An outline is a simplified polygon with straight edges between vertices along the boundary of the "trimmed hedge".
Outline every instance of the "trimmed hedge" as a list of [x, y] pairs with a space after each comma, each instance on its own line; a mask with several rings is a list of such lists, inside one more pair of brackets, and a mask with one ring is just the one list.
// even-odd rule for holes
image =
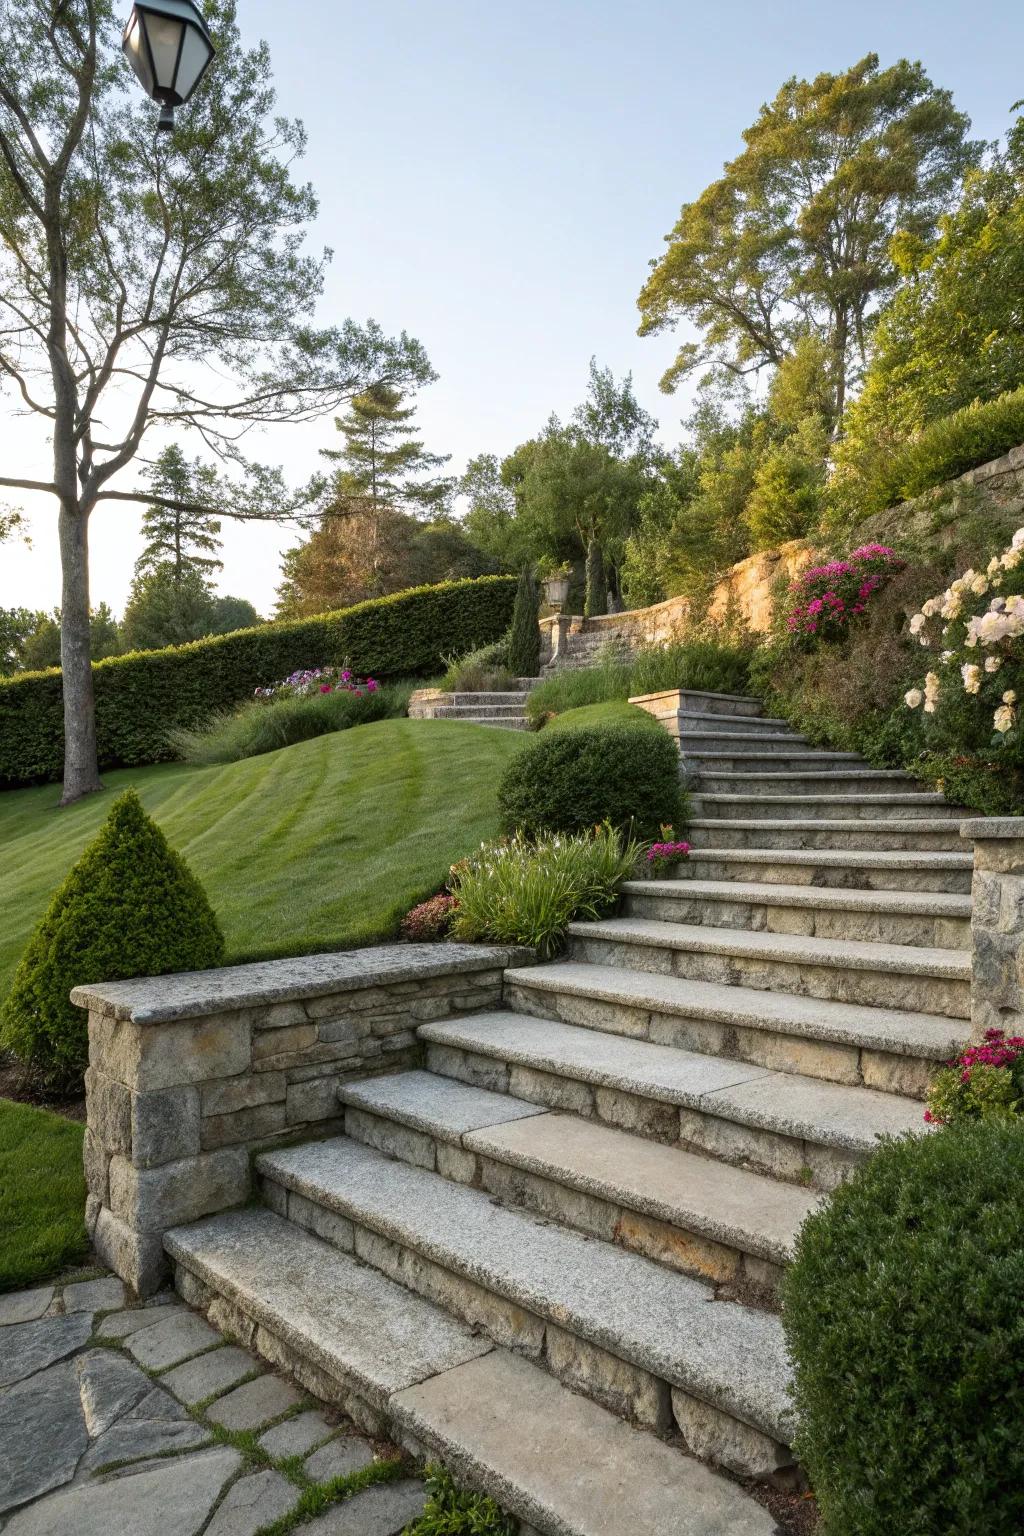
[[[517, 583], [514, 577], [496, 576], [422, 587], [305, 620], [275, 623], [165, 649], [110, 658], [93, 667], [100, 767], [136, 766], [173, 758], [167, 732], [175, 728], [192, 728], [252, 697], [255, 687], [279, 681], [298, 668], [348, 664], [355, 673], [385, 679], [429, 675], [443, 670], [445, 656], [472, 650], [500, 638], [509, 626]], [[0, 786], [6, 787], [61, 778], [63, 768], [62, 678], [58, 669], [0, 679]]]
[[677, 825], [684, 805], [679, 782], [679, 758], [676, 744], [669, 734], [631, 725], [582, 727], [546, 735], [511, 759], [499, 784], [499, 809], [503, 831], [536, 835], [551, 832], [575, 833], [606, 822], [641, 838], [655, 837], [663, 824]]
[[887, 1143], [804, 1223], [783, 1287], [784, 1325], [795, 1374], [796, 1451], [810, 1478], [829, 1536], [1013, 1536], [1024, 1529], [1024, 1203], [1024, 1125], [990, 1122]]

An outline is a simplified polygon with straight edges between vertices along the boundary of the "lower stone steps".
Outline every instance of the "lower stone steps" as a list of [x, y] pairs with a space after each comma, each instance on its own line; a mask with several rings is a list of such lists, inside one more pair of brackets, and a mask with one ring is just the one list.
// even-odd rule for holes
[[821, 849], [840, 853], [848, 850], [966, 852], [968, 847], [960, 836], [958, 820], [946, 818], [903, 818], [898, 822], [873, 819], [772, 819], [768, 818], [730, 819], [695, 817], [689, 821], [687, 837], [699, 848]]
[[971, 899], [966, 895], [841, 888], [734, 880], [660, 879], [630, 881], [623, 886], [623, 909], [625, 916], [750, 931], [766, 931], [841, 940], [850, 939], [884, 943], [966, 950], [971, 948]]
[[842, 797], [872, 795], [888, 792], [919, 792], [923, 787], [901, 770], [879, 769], [851, 765], [835, 767], [828, 772], [808, 766], [805, 770], [790, 771], [766, 770], [757, 771], [733, 770], [701, 770], [694, 793], [710, 796], [718, 794], [756, 796], [767, 795], [806, 796], [826, 793], [832, 788]]
[[693, 1450], [736, 1471], [765, 1476], [791, 1464], [792, 1411], [787, 1392], [789, 1376], [781, 1325], [774, 1314], [726, 1301], [717, 1302], [709, 1285], [496, 1200], [486, 1192], [448, 1181], [433, 1172], [398, 1161], [347, 1137], [259, 1155], [256, 1165], [268, 1198], [280, 1208], [280, 1190], [287, 1191], [288, 1220], [296, 1224], [319, 1223], [315, 1211], [327, 1214], [318, 1235], [352, 1248], [358, 1257], [487, 1334], [494, 1342], [541, 1361], [561, 1380], [619, 1414], [663, 1435], [679, 1430]]
[[684, 766], [688, 774], [702, 778], [705, 773], [760, 771], [801, 773], [808, 768], [825, 769], [831, 764], [847, 769], [868, 768], [867, 762], [856, 753], [826, 753], [800, 746], [787, 751], [783, 746], [773, 750], [762, 750], [748, 744], [734, 749], [728, 741], [723, 744], [720, 737], [708, 748], [693, 745], [688, 737], [681, 745]]
[[550, 965], [515, 969], [506, 973], [505, 1000], [517, 1011], [607, 1033], [829, 1081], [923, 1098], [934, 1069], [961, 1049], [970, 1032], [965, 1022], [911, 1010], [849, 1004], [610, 966], [569, 960]]
[[[166, 1239], [182, 1293], [247, 1344], [293, 1373], [309, 1390], [342, 1407], [373, 1433], [388, 1433], [415, 1452], [442, 1460], [462, 1483], [489, 1493], [540, 1536], [607, 1536], [607, 1532], [634, 1529], [664, 1536], [774, 1536], [774, 1520], [734, 1483], [652, 1435], [639, 1433], [607, 1410], [561, 1385], [552, 1375], [519, 1355], [500, 1349], [436, 1306], [268, 1210], [248, 1208], [175, 1230]], [[515, 1404], [514, 1432], [510, 1433], [509, 1404]]]
[[818, 818], [852, 820], [894, 821], [925, 818], [949, 820], [957, 827], [966, 814], [961, 808], [947, 803], [941, 794], [925, 791], [914, 791], [885, 793], [844, 793], [840, 785], [836, 785], [833, 793], [722, 793], [709, 791], [702, 782], [692, 793], [693, 812], [702, 818], [747, 820], [762, 817], [777, 820], [812, 820]]
[[508, 1012], [490, 1012], [420, 1026], [417, 1034], [426, 1047], [428, 1071], [554, 1109], [564, 1109], [672, 1145], [679, 1145], [813, 1187], [831, 1190], [876, 1146], [879, 1136], [926, 1132], [920, 1102], [901, 1095], [841, 1084]]
[[690, 879], [804, 885], [830, 890], [853, 888], [880, 891], [910, 891], [970, 895], [973, 871], [973, 856], [969, 851], [863, 850], [844, 850], [840, 859], [832, 849], [780, 849], [755, 846], [734, 848], [695, 848], [673, 873], [681, 885]]
[[570, 958], [599, 965], [610, 965], [726, 985], [737, 985], [819, 999], [898, 1009], [912, 1008], [957, 1019], [970, 1019], [971, 955], [964, 951], [740, 930], [627, 917], [569, 924]]
[[341, 1086], [346, 1136], [454, 1181], [479, 1187], [510, 1203], [623, 1247], [678, 1270], [733, 1287], [747, 1285], [773, 1297], [801, 1224], [818, 1199], [808, 1191], [576, 1116], [547, 1111], [506, 1094], [493, 1093], [426, 1072], [410, 1071]]

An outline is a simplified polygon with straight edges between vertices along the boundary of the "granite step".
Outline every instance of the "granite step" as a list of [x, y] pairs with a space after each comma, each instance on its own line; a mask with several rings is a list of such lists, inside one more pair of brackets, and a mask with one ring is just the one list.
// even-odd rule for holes
[[853, 939], [884, 943], [967, 950], [971, 948], [971, 896], [933, 892], [893, 891], [750, 881], [710, 880], [692, 878], [627, 881], [623, 887], [623, 911], [626, 916], [744, 930], [796, 934], [832, 939]]
[[694, 744], [691, 733], [681, 745], [687, 775], [700, 779], [706, 773], [759, 770], [800, 774], [807, 769], [828, 769], [831, 764], [845, 769], [868, 768], [868, 763], [856, 753], [828, 753], [801, 747], [787, 751], [779, 747], [767, 750], [747, 745], [735, 748], [728, 741], [721, 743], [721, 737], [715, 737], [709, 749]]
[[796, 736], [794, 729], [787, 720], [762, 715], [734, 714], [719, 713], [687, 706], [658, 713], [655, 717], [661, 719], [672, 729], [678, 724], [678, 733], [689, 737], [690, 731], [711, 732], [717, 735], [729, 735], [738, 734], [744, 737], [777, 736]]
[[965, 1023], [942, 1016], [889, 1007], [856, 1005], [592, 963], [571, 960], [506, 972], [505, 1000], [514, 1010], [586, 1028], [841, 1083], [922, 1098], [936, 1067], [960, 1050], [970, 1032]]
[[726, 819], [698, 816], [688, 822], [687, 838], [699, 849], [746, 848], [771, 849], [866, 850], [884, 852], [906, 851], [967, 852], [971, 846], [959, 835], [959, 819], [906, 817], [900, 820], [829, 818], [786, 819], [770, 818]]
[[701, 795], [745, 795], [759, 797], [766, 795], [815, 795], [834, 787], [841, 797], [875, 795], [890, 790], [897, 792], [921, 792], [922, 786], [901, 770], [861, 768], [844, 766], [825, 771], [809, 768], [804, 771], [769, 771], [703, 770], [698, 774], [693, 774], [693, 793]]
[[680, 707], [690, 713], [704, 713], [715, 716], [740, 716], [746, 718], [763, 718], [763, 705], [760, 700], [748, 695], [726, 694], [712, 691], [683, 689], [662, 691], [650, 694], [630, 697], [630, 702], [644, 708], [654, 715], [675, 714]]
[[483, 696], [476, 697], [468, 696], [466, 703], [438, 706], [433, 712], [433, 717], [439, 719], [484, 719], [496, 721], [512, 718], [522, 718], [525, 710], [525, 697], [509, 703], [488, 703]]
[[342, 1219], [341, 1237], [351, 1236], [356, 1257], [445, 1306], [489, 1335], [493, 1341], [543, 1361], [567, 1385], [587, 1393], [623, 1416], [665, 1435], [680, 1429], [692, 1447], [692, 1426], [704, 1426], [703, 1456], [752, 1475], [766, 1475], [791, 1465], [792, 1409], [787, 1392], [789, 1374], [780, 1320], [772, 1313], [716, 1299], [710, 1285], [655, 1264], [643, 1257], [497, 1201], [487, 1192], [454, 1182], [344, 1137], [258, 1155], [256, 1166], [264, 1185], [287, 1190], [290, 1222], [318, 1221], [315, 1211]]
[[422, 1025], [416, 1032], [426, 1047], [428, 1071], [551, 1108], [568, 1110], [671, 1145], [679, 1145], [815, 1188], [832, 1189], [877, 1146], [879, 1136], [926, 1132], [920, 1101], [901, 1095], [845, 1085], [507, 1011], [497, 1011]]
[[817, 1203], [817, 1197], [802, 1189], [575, 1116], [541, 1110], [538, 1106], [422, 1071], [409, 1071], [340, 1086], [346, 1136], [450, 1179], [484, 1189], [513, 1204], [645, 1255], [674, 1269], [733, 1286], [747, 1283], [773, 1296], [802, 1222]]
[[488, 1493], [542, 1536], [607, 1536], [607, 1531], [641, 1527], [652, 1536], [775, 1536], [775, 1522], [733, 1482], [563, 1386], [543, 1369], [482, 1339], [439, 1308], [267, 1210], [249, 1209], [226, 1214], [171, 1233], [167, 1242], [184, 1289], [237, 1319], [240, 1337], [256, 1329], [254, 1344], [293, 1371], [312, 1391], [357, 1414], [376, 1434], [385, 1432], [415, 1453], [443, 1461], [463, 1484]]
[[835, 793], [803, 793], [766, 791], [760, 788], [736, 793], [709, 790], [703, 783], [691, 792], [694, 814], [706, 819], [745, 820], [763, 817], [779, 820], [803, 820], [826, 819], [891, 821], [926, 818], [954, 821], [957, 827], [968, 813], [947, 801], [937, 792], [914, 790], [890, 793], [847, 793], [837, 783]]
[[831, 890], [849, 887], [879, 891], [910, 891], [970, 895], [973, 873], [973, 853], [963, 852], [896, 850], [844, 850], [840, 861], [830, 849], [780, 849], [750, 846], [738, 848], [697, 848], [674, 870], [674, 880], [682, 884], [692, 880], [755, 882], [765, 884], [802, 885]]
[[629, 917], [569, 924], [570, 958], [600, 965], [610, 965], [708, 982], [876, 1007], [911, 1008], [959, 1019], [970, 1019], [971, 954], [960, 950], [721, 928]]

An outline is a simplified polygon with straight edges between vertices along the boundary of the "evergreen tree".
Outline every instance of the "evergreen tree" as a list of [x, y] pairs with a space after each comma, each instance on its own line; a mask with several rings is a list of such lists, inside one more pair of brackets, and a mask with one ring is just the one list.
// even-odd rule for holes
[[219, 557], [221, 524], [206, 509], [217, 495], [217, 479], [215, 470], [198, 459], [188, 461], [176, 443], [163, 450], [148, 473], [152, 494], [162, 499], [147, 506], [142, 518], [142, 530], [147, 542], [135, 566], [135, 579], [164, 572], [174, 587], [179, 588], [195, 575], [207, 584], [212, 573], [222, 567]]
[[525, 566], [521, 574], [515, 599], [509, 636], [508, 657], [508, 670], [516, 677], [536, 677], [539, 673], [540, 661], [539, 594], [531, 568]]
[[591, 537], [588, 543], [586, 561], [586, 591], [584, 612], [586, 617], [604, 615], [608, 610], [608, 594], [604, 566], [604, 559], [601, 546], [596, 537]]
[[149, 818], [134, 790], [128, 790], [114, 802], [106, 822], [54, 895], [22, 957], [0, 1019], [0, 1043], [56, 1085], [76, 1082], [88, 1059], [87, 1014], [69, 1001], [72, 987], [107, 981], [209, 968], [223, 963], [224, 938], [203, 888], [180, 855], [170, 848], [160, 828]]
[[353, 399], [349, 411], [334, 423], [345, 439], [344, 448], [322, 450], [324, 457], [342, 465], [336, 481], [339, 499], [370, 506], [374, 513], [386, 508], [420, 514], [441, 511], [452, 494], [453, 480], [430, 473], [445, 465], [449, 458], [428, 452], [411, 424], [416, 407], [402, 405], [402, 392], [383, 384], [375, 386]]

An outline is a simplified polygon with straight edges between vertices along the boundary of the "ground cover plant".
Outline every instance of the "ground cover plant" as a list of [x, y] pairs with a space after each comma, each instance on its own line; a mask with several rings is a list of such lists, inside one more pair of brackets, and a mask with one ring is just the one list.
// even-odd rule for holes
[[84, 1220], [86, 1190], [82, 1160], [84, 1127], [43, 1109], [0, 1099], [0, 1233], [0, 1292], [28, 1286], [82, 1259], [89, 1249]]
[[804, 1223], [784, 1286], [784, 1325], [795, 1372], [796, 1451], [812, 1482], [829, 1536], [1014, 1536], [1024, 1526], [1024, 1387], [1020, 1367], [1024, 1343], [1024, 1313], [1019, 1302], [1024, 1279], [1024, 1125], [988, 1121], [887, 1143]]
[[87, 1015], [69, 1000], [75, 986], [142, 976], [206, 969], [220, 965], [224, 954], [224, 937], [200, 882], [147, 814], [134, 790], [128, 788], [114, 801], [104, 825], [56, 891], [24, 952], [0, 1015], [0, 1047], [10, 1051], [48, 1083], [60, 1089], [80, 1079], [88, 1058]]
[[535, 724], [574, 708], [676, 688], [744, 694], [748, 688], [749, 646], [693, 640], [641, 648], [631, 660], [611, 648], [593, 667], [564, 670], [544, 679], [529, 695], [526, 713]]
[[18, 958], [54, 890], [97, 832], [119, 790], [133, 784], [146, 808], [203, 883], [225, 935], [228, 962], [373, 943], [394, 935], [408, 908], [442, 887], [450, 865], [498, 831], [494, 785], [508, 759], [521, 745], [513, 733], [444, 721], [387, 720], [236, 763], [205, 768], [168, 764], [107, 774], [105, 792], [56, 813], [56, 788], [45, 786], [0, 794], [0, 857], [6, 897], [0, 905], [0, 998], [6, 993]]
[[404, 1530], [403, 1536], [515, 1536], [519, 1524], [504, 1513], [489, 1496], [458, 1488], [450, 1474], [441, 1466], [429, 1465], [426, 1470], [427, 1503], [421, 1516]]
[[636, 871], [643, 846], [608, 824], [576, 835], [544, 835], [532, 838], [520, 833], [500, 841], [488, 843], [452, 868], [448, 889], [457, 904], [451, 919], [451, 933], [457, 939], [525, 944], [535, 947], [543, 958], [550, 958], [562, 949], [568, 924], [574, 919], [595, 920], [614, 910], [623, 881]]
[[509, 761], [498, 788], [499, 815], [504, 832], [537, 835], [553, 832], [576, 833], [606, 822], [642, 838], [654, 837], [663, 824], [682, 823], [685, 801], [679, 783], [678, 745], [667, 733], [630, 725], [584, 726], [556, 733], [545, 733]]

